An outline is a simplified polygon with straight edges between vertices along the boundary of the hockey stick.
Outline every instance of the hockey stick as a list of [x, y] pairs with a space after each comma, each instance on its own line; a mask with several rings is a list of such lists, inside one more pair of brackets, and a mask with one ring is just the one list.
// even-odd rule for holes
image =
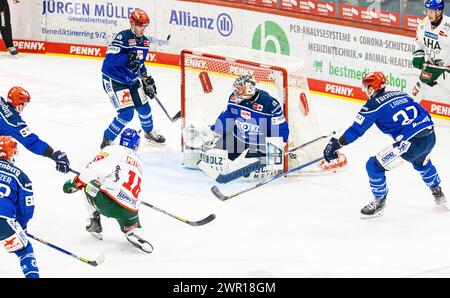
[[322, 139], [330, 137], [336, 134], [337, 132], [338, 131], [333, 131], [327, 135], [323, 135], [314, 139], [303, 144], [293, 148], [286, 152], [285, 155], [293, 152], [303, 148], [316, 142]]
[[438, 69], [449, 71], [450, 71], [450, 67], [446, 66], [440, 66], [427, 63], [424, 63], [423, 66], [424, 68], [427, 67]]
[[286, 172], [278, 174], [249, 188], [240, 191], [230, 195], [225, 195], [221, 193], [217, 186], [213, 186], [211, 189], [212, 193], [219, 199], [223, 201], [225, 201], [241, 194], [257, 188], [266, 184], [281, 177], [283, 177], [289, 174], [299, 170], [317, 162], [323, 159], [323, 156], [320, 157], [315, 159], [298, 166]]
[[[144, 201], [141, 201], [141, 204], [163, 213], [167, 215], [177, 219], [192, 226], [199, 226], [204, 225], [210, 222], [216, 218], [215, 214], [211, 214], [205, 218], [201, 220], [197, 221], [190, 221], [177, 216], [170, 213], [157, 207], [150, 204]], [[70, 168], [68, 170], [78, 175], [80, 174], [80, 173]]]
[[[264, 165], [259, 161], [248, 165], [242, 168], [227, 174], [220, 174], [215, 178], [216, 182], [223, 184], [237, 179], [241, 177], [249, 174], [264, 167]], [[334, 131], [329, 134], [321, 136], [314, 139], [296, 147], [289, 150], [283, 155], [286, 155], [310, 145], [322, 139], [327, 138], [336, 134], [338, 132]]]
[[153, 209], [165, 214], [176, 219], [192, 226], [199, 226], [204, 225], [210, 222], [216, 218], [215, 214], [211, 214], [205, 218], [201, 220], [197, 221], [190, 221], [177, 216], [170, 213], [166, 211], [152, 205], [144, 201], [141, 201], [142, 204]]
[[177, 114], [172, 117], [170, 116], [165, 108], [162, 104], [158, 97], [157, 97], [155, 93], [154, 98], [171, 122], [176, 122], [181, 116], [181, 111], [177, 112]]
[[74, 254], [66, 250], [39, 238], [31, 234], [27, 233], [28, 236], [33, 239], [61, 252], [65, 254], [75, 258], [83, 262], [92, 266], [97, 266], [103, 263], [105, 259], [105, 256], [103, 252], [101, 254], [96, 260], [88, 260], [80, 256]]

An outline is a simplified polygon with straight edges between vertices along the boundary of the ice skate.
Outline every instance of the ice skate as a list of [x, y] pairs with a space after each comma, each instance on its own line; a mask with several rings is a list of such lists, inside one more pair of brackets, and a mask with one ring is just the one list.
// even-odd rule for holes
[[105, 147], [113, 144], [111, 140], [110, 141], [107, 137], [103, 137], [102, 144], [101, 142], [100, 149], [106, 148]]
[[166, 138], [162, 135], [160, 134], [156, 131], [151, 131], [153, 132], [145, 132], [144, 135], [145, 139], [150, 143], [158, 145], [164, 145], [166, 140]]
[[151, 253], [153, 251], [153, 247], [149, 242], [144, 239], [143, 239], [135, 233], [131, 231], [129, 231], [126, 235], [127, 240], [136, 247], [147, 253]]
[[99, 212], [95, 211], [92, 215], [93, 215], [93, 217], [88, 219], [88, 225], [86, 226], [86, 230], [94, 237], [100, 240], [103, 240], [103, 237], [101, 233], [102, 232], [102, 228], [100, 219], [100, 215]]
[[14, 57], [17, 57], [18, 53], [17, 49], [14, 47], [8, 47], [8, 50], [10, 54]]
[[386, 197], [387, 197], [387, 191], [385, 195], [382, 199], [374, 199], [372, 202], [361, 209], [361, 218], [363, 219], [382, 216], [384, 213]]
[[431, 189], [433, 197], [434, 197], [435, 201], [435, 203], [439, 206], [445, 205], [446, 204], [446, 200], [445, 195], [444, 195], [440, 186], [437, 186]]

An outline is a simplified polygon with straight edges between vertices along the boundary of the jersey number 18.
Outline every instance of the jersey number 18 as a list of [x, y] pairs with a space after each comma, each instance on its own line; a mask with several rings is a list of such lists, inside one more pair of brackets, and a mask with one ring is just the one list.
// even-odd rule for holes
[[140, 183], [141, 185], [141, 178], [139, 177], [138, 176], [137, 183], [133, 188], [133, 185], [136, 177], [136, 173], [130, 170], [129, 173], [129, 180], [126, 182], [122, 184], [122, 186], [131, 192], [133, 196], [137, 199], [139, 194], [141, 190]]

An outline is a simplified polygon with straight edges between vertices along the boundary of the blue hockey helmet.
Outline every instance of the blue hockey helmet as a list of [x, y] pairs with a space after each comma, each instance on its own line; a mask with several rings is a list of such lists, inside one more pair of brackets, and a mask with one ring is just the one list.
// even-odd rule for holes
[[425, 8], [429, 9], [438, 10], [444, 10], [444, 0], [426, 0], [425, 4]]
[[139, 134], [136, 130], [128, 128], [121, 133], [120, 140], [120, 145], [133, 149], [133, 150], [137, 150], [138, 147], [140, 142], [140, 138]]

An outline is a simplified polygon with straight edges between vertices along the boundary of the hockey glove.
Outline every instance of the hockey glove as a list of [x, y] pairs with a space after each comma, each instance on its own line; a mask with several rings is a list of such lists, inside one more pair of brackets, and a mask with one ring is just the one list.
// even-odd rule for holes
[[60, 171], [58, 172], [66, 173], [69, 171], [70, 163], [67, 157], [66, 153], [59, 151], [55, 151], [50, 158], [56, 162], [56, 170]]
[[127, 66], [132, 72], [137, 73], [141, 67], [142, 64], [140, 59], [137, 56], [137, 52], [133, 51], [131, 51], [127, 54], [128, 60], [128, 64]]
[[426, 63], [420, 75], [420, 81], [430, 86], [433, 86], [437, 84], [437, 80], [442, 74], [446, 72], [446, 70], [445, 69], [433, 67], [434, 66], [442, 67], [443, 65], [442, 60], [433, 60], [435, 61], [430, 61]]
[[425, 64], [424, 51], [422, 50], [418, 50], [413, 53], [413, 59], [412, 63], [414, 67], [418, 69], [422, 69], [423, 67], [424, 62]]
[[154, 79], [153, 80], [152, 76], [143, 76], [142, 79], [143, 86], [145, 94], [152, 99], [153, 99], [156, 94], [157, 94], [157, 91]]
[[331, 138], [324, 150], [324, 158], [327, 162], [331, 162], [333, 160], [338, 158], [338, 155], [336, 151], [341, 148], [342, 148], [342, 146], [336, 138]]
[[79, 190], [74, 186], [74, 179], [70, 179], [66, 181], [63, 186], [63, 192], [68, 194], [73, 193]]

